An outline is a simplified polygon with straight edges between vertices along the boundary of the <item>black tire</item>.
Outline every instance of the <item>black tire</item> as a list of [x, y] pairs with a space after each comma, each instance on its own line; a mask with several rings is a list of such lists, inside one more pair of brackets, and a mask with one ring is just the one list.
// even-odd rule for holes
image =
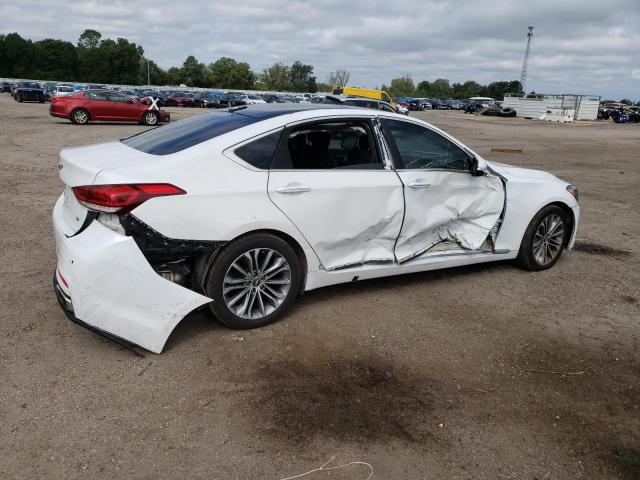
[[[292, 246], [282, 239], [274, 235], [266, 233], [255, 233], [241, 237], [224, 247], [214, 260], [208, 273], [205, 283], [205, 294], [214, 300], [208, 305], [214, 316], [226, 326], [233, 329], [249, 329], [263, 326], [275, 321], [283, 315], [291, 306], [300, 292], [303, 271], [301, 265], [300, 260]], [[289, 265], [290, 273], [290, 281], [289, 288], [281, 304], [267, 315], [259, 318], [250, 319], [239, 316], [228, 307], [223, 294], [223, 286], [225, 278], [233, 263], [246, 253], [256, 249], [270, 249], [281, 255]]]
[[81, 125], [85, 125], [89, 123], [90, 119], [90, 115], [88, 111], [82, 108], [77, 108], [71, 112], [70, 119], [74, 124]]
[[[538, 212], [532, 219], [527, 228], [523, 237], [516, 262], [521, 267], [533, 271], [541, 271], [552, 267], [559, 259], [566, 245], [571, 234], [569, 216], [565, 210], [555, 205], [547, 205]], [[558, 252], [551, 256], [550, 261], [541, 261], [535, 257], [534, 242], [538, 233], [542, 223], [547, 219], [554, 216], [560, 217], [562, 223], [563, 235], [559, 241]]]
[[19, 94], [16, 96], [16, 100], [20, 103], [24, 102], [23, 101], [23, 99], [22, 94]]
[[142, 119], [142, 123], [145, 125], [150, 126], [155, 126], [159, 124], [160, 120], [159, 114], [156, 112], [152, 110], [148, 110], [143, 113]]

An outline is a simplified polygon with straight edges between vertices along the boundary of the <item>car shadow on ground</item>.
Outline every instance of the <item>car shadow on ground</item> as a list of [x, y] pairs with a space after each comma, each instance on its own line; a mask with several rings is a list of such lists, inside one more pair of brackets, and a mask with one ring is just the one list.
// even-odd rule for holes
[[[378, 292], [389, 289], [407, 287], [420, 283], [449, 280], [456, 281], [468, 276], [508, 269], [518, 269], [510, 260], [486, 264], [470, 265], [385, 277], [330, 286], [307, 292], [296, 301], [284, 318], [291, 316], [304, 309], [313, 309], [315, 304], [324, 302], [329, 298], [338, 300], [356, 294], [365, 294], [374, 295]], [[176, 327], [167, 341], [164, 351], [171, 350], [191, 341], [196, 337], [204, 334], [211, 335], [220, 335], [229, 329], [216, 320], [206, 305], [186, 316]], [[521, 270], [523, 274], [532, 273]]]

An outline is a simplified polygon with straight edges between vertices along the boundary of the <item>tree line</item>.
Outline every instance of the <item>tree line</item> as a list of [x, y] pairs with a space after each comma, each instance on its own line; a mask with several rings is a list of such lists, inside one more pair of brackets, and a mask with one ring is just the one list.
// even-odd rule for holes
[[[290, 65], [278, 62], [256, 73], [248, 63], [224, 56], [209, 64], [202, 63], [193, 55], [188, 56], [180, 67], [172, 67], [166, 70], [145, 56], [143, 47], [123, 38], [111, 39], [102, 37], [102, 33], [88, 28], [80, 35], [77, 44], [57, 39], [47, 39], [34, 42], [15, 33], [0, 36], [0, 77], [78, 82], [135, 85], [146, 85], [148, 78], [151, 85], [183, 85], [208, 88], [305, 92], [330, 91], [332, 87], [349, 85], [350, 73], [344, 69], [338, 69], [330, 74], [325, 82], [319, 82], [314, 74], [314, 67], [297, 61]], [[521, 93], [521, 87], [519, 81], [503, 81], [482, 85], [472, 80], [460, 83], [452, 83], [446, 79], [438, 79], [432, 82], [422, 81], [415, 85], [411, 75], [407, 74], [391, 80], [390, 85], [382, 85], [382, 89], [394, 96], [408, 96], [434, 98], [468, 98], [474, 96], [503, 97], [505, 93]]]
[[523, 92], [520, 82], [516, 80], [510, 81], [497, 81], [484, 85], [472, 80], [451, 83], [448, 79], [439, 78], [431, 82], [425, 80], [420, 82], [416, 86], [410, 74], [406, 74], [398, 78], [392, 79], [389, 86], [383, 84], [381, 88], [396, 96], [400, 96], [432, 98], [443, 98], [464, 99], [477, 96], [486, 97], [490, 97], [496, 99], [502, 99], [506, 93], [518, 94]]

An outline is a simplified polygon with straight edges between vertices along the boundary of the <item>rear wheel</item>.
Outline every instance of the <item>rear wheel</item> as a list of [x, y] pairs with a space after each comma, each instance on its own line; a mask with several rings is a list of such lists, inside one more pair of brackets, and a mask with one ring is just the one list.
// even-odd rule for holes
[[560, 257], [570, 234], [569, 227], [569, 219], [567, 213], [561, 208], [555, 205], [548, 205], [539, 211], [530, 222], [523, 238], [517, 259], [517, 263], [524, 268], [535, 271], [543, 270], [552, 267]]
[[79, 108], [72, 111], [71, 116], [71, 120], [74, 124], [83, 125], [88, 124], [90, 119], [89, 111]]
[[281, 317], [295, 300], [300, 289], [302, 272], [300, 261], [292, 247], [285, 241], [274, 235], [263, 233], [246, 235], [229, 244], [217, 255], [209, 272], [205, 285], [206, 294], [214, 301], [209, 304], [212, 312], [227, 327], [235, 329], [246, 329], [258, 327], [271, 323]]
[[145, 125], [150, 126], [154, 126], [158, 124], [159, 122], [159, 116], [157, 112], [153, 111], [146, 111], [143, 115], [143, 116], [142, 120]]

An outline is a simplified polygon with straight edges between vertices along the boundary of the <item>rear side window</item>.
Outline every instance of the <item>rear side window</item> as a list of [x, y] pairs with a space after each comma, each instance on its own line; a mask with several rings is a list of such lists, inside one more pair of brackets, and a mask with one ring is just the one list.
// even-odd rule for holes
[[335, 121], [317, 122], [293, 128], [288, 133], [288, 137], [282, 153], [278, 152], [278, 157], [272, 168], [277, 169], [285, 169], [324, 170], [340, 168], [347, 169], [384, 169], [383, 165], [378, 158], [372, 132], [368, 122], [360, 120], [347, 120], [345, 121]]
[[175, 153], [253, 123], [257, 120], [250, 117], [227, 112], [213, 112], [203, 115], [199, 115], [182, 120], [135, 135], [122, 140], [124, 144], [146, 153], [157, 155], [166, 155]]
[[253, 166], [260, 169], [269, 169], [272, 161], [282, 132], [279, 131], [274, 133], [270, 134], [248, 143], [236, 149], [234, 153], [244, 161]]

